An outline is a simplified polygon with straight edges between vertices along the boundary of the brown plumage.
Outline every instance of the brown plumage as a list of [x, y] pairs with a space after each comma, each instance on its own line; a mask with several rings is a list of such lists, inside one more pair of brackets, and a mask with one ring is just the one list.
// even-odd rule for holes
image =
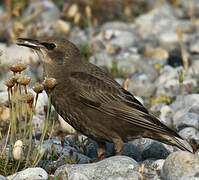
[[77, 47], [66, 39], [52, 38], [37, 40], [25, 39], [19, 39], [17, 44], [31, 48], [36, 50], [43, 62], [44, 70], [44, 77], [51, 77], [57, 79], [57, 85], [52, 95], [53, 103], [57, 112], [71, 125], [78, 131], [85, 135], [98, 141], [109, 141], [115, 143], [117, 152], [121, 151], [123, 146], [123, 142], [141, 137], [151, 138], [167, 144], [174, 145], [183, 150], [190, 150], [180, 141], [181, 137], [177, 133], [166, 126], [158, 120], [155, 116], [151, 115], [145, 107], [130, 93], [124, 89], [107, 73], [98, 67], [90, 63], [83, 61], [80, 57], [80, 53]]

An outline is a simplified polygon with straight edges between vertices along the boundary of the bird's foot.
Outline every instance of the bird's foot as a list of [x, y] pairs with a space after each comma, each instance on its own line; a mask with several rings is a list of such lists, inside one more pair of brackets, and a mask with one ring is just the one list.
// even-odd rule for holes
[[115, 143], [115, 147], [116, 153], [114, 154], [118, 155], [122, 155], [123, 147], [124, 147], [124, 143], [121, 138], [115, 138], [117, 139], [113, 139], [114, 145]]

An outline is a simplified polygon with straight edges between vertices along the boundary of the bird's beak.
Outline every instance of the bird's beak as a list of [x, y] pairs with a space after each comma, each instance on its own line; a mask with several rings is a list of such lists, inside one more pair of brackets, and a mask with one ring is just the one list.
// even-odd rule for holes
[[23, 46], [37, 50], [42, 49], [40, 48], [44, 48], [44, 46], [37, 40], [30, 39], [26, 38], [18, 38], [16, 44], [20, 46]]

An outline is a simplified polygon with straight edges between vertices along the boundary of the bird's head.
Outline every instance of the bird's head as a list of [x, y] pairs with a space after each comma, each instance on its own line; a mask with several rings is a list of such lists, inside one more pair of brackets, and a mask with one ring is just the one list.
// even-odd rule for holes
[[66, 63], [71, 63], [71, 61], [78, 61], [80, 58], [80, 52], [79, 50], [74, 44], [67, 40], [66, 39], [56, 38], [50, 37], [52, 38], [43, 38], [36, 40], [35, 39], [21, 38], [17, 39], [17, 43], [18, 45], [27, 47], [32, 49], [36, 51], [39, 56], [44, 63], [45, 64], [51, 64], [54, 66], [58, 65], [62, 66]]

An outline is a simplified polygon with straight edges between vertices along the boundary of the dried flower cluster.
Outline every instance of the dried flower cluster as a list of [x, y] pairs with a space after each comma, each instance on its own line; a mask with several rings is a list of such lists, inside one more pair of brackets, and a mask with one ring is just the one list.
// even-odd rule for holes
[[[48, 111], [46, 117], [44, 121], [44, 126], [42, 130], [42, 137], [40, 140], [40, 146], [42, 145], [43, 141], [48, 129], [49, 123], [48, 121], [50, 117], [51, 104], [51, 94], [57, 84], [56, 79], [52, 78], [47, 78], [41, 83], [35, 83], [32, 89], [36, 94], [36, 96], [32, 92], [27, 89], [31, 81], [31, 78], [23, 74], [23, 72], [27, 67], [23, 63], [18, 63], [11, 66], [10, 69], [13, 73], [12, 77], [11, 77], [4, 82], [6, 86], [8, 91], [8, 95], [10, 111], [10, 130], [8, 131], [8, 135], [4, 150], [6, 149], [7, 143], [11, 144], [12, 160], [15, 160], [21, 163], [21, 161], [25, 161], [25, 168], [31, 164], [35, 166], [39, 161], [42, 158], [43, 154], [39, 153], [36, 156], [32, 157], [33, 151], [34, 151], [32, 138], [33, 136], [34, 129], [32, 121], [38, 99], [39, 94], [45, 89], [49, 97]], [[28, 150], [23, 152], [23, 151], [23, 147]], [[23, 153], [24, 155], [26, 158], [23, 157]]]

